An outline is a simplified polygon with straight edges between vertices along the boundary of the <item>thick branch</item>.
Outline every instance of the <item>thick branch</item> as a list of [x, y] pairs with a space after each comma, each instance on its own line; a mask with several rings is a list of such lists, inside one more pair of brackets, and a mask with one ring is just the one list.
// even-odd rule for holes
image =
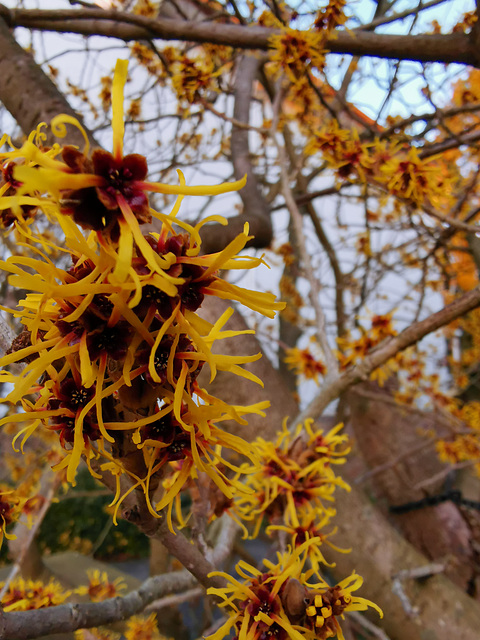
[[[208, 578], [208, 574], [216, 569], [213, 563], [205, 557], [196, 545], [190, 543], [182, 532], [175, 528], [175, 533], [170, 531], [165, 517], [159, 518], [154, 517], [146, 507], [143, 493], [137, 492], [129, 495], [125, 501], [125, 507], [122, 513], [122, 517], [136, 526], [147, 536], [160, 541], [172, 555], [180, 561], [183, 565], [201, 584], [207, 588], [211, 586], [219, 586], [219, 578]], [[94, 470], [101, 473], [100, 481], [113, 492], [115, 488], [114, 478], [108, 473], [102, 474], [97, 461], [93, 461]], [[124, 476], [123, 483], [127, 489], [128, 481]], [[234, 538], [234, 531], [230, 533]]]
[[[334, 539], [336, 545], [346, 548], [353, 546], [352, 554], [338, 554], [325, 549], [327, 559], [337, 564], [331, 571], [337, 581], [350, 573], [353, 567], [365, 579], [361, 595], [378, 603], [383, 608], [385, 616], [381, 626], [390, 638], [450, 640], [454, 637], [460, 640], [477, 640], [480, 621], [480, 609], [477, 602], [453, 584], [442, 573], [419, 580], [414, 577], [417, 569], [425, 568], [429, 561], [409, 544], [394, 527], [389, 524], [365, 495], [353, 488], [351, 492], [337, 492], [334, 497], [338, 515], [334, 518], [339, 530]], [[399, 579], [404, 596], [401, 600], [398, 594]], [[409, 578], [401, 579], [405, 570]]]
[[[24, 133], [28, 134], [41, 122], [49, 123], [52, 118], [62, 113], [78, 117], [65, 98], [58, 90], [52, 81], [44, 74], [39, 72], [39, 68], [32, 56], [23, 49], [15, 40], [7, 25], [1, 18], [0, 11], [0, 67], [3, 71], [0, 75], [0, 100], [15, 119]], [[73, 127], [69, 127], [69, 143], [83, 148], [84, 140], [79, 130]], [[98, 145], [91, 134], [87, 131], [91, 145]]]
[[[213, 43], [247, 49], [267, 49], [270, 36], [281, 32], [277, 29], [210, 22], [197, 22], [159, 18], [154, 21], [150, 18], [112, 10], [91, 9], [67, 10], [41, 10], [9, 9], [0, 4], [0, 13], [10, 27], [20, 26], [44, 31], [67, 32], [85, 35], [98, 35], [118, 38], [125, 41], [159, 38], [165, 40], [182, 40]], [[479, 66], [478, 52], [470, 36], [463, 33], [423, 35], [400, 35], [382, 34], [366, 31], [335, 31], [325, 46], [330, 52], [363, 56], [371, 56], [383, 58], [424, 62], [458, 63]]]
[[218, 568], [206, 558], [195, 544], [191, 544], [181, 532], [172, 533], [168, 528], [166, 521], [162, 520], [161, 524], [155, 537], [162, 542], [169, 552], [182, 563], [182, 564], [201, 584], [207, 588], [213, 586], [221, 586], [224, 582], [218, 578], [208, 578], [209, 573], [218, 569]]

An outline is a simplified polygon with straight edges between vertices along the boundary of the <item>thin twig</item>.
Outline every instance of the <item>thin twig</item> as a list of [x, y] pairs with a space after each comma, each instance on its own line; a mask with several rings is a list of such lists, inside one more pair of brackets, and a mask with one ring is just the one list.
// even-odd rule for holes
[[[450, 465], [443, 469], [438, 473], [433, 476], [422, 481], [413, 486], [413, 490], [418, 490], [423, 489], [428, 486], [432, 484], [436, 483], [443, 479], [447, 476], [453, 471], [459, 470], [477, 465], [480, 463], [479, 457], [474, 459]], [[471, 429], [468, 433], [472, 433]]]
[[370, 634], [374, 636], [380, 640], [390, 640], [389, 636], [381, 629], [376, 625], [369, 621], [365, 616], [360, 613], [356, 611], [352, 611], [348, 613], [349, 619], [353, 619], [357, 624], [367, 630]]
[[43, 504], [36, 515], [34, 524], [30, 530], [27, 537], [24, 542], [21, 550], [15, 562], [12, 566], [8, 575], [3, 584], [0, 594], [0, 603], [9, 588], [10, 584], [20, 572], [23, 563], [35, 538], [51, 504], [57, 490], [61, 482], [61, 477], [55, 473], [48, 488], [45, 493]]
[[238, 128], [256, 132], [262, 135], [268, 134], [268, 129], [263, 127], [257, 127], [248, 123], [244, 122], [232, 117], [227, 116], [226, 114], [218, 110], [211, 104], [205, 99], [200, 99], [199, 102], [203, 107], [218, 117], [227, 122], [233, 125]]
[[419, 616], [420, 612], [418, 607], [412, 604], [404, 589], [402, 582], [408, 579], [421, 580], [439, 573], [444, 573], [446, 568], [444, 564], [436, 563], [431, 563], [420, 567], [415, 567], [411, 569], [403, 570], [392, 576], [392, 592], [398, 596], [402, 604], [404, 610], [408, 617], [412, 618], [416, 618]]
[[199, 587], [195, 587], [187, 590], [185, 592], [164, 597], [154, 601], [144, 609], [145, 613], [155, 612], [161, 609], [175, 607], [182, 603], [198, 598], [205, 595], [205, 590]]
[[364, 30], [373, 30], [379, 26], [382, 26], [406, 18], [413, 14], [417, 14], [419, 11], [423, 11], [443, 3], [447, 0], [432, 0], [424, 4], [417, 5], [416, 7], [407, 9], [403, 11], [386, 16], [379, 17], [366, 24], [361, 25], [352, 30], [354, 32]]

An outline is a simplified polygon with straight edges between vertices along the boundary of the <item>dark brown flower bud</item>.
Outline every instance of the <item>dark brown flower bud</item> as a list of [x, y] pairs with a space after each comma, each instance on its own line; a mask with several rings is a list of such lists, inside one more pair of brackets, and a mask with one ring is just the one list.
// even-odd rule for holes
[[308, 603], [308, 593], [306, 588], [296, 579], [290, 578], [285, 585], [281, 593], [281, 598], [284, 609], [290, 621], [294, 624], [303, 618], [306, 612], [306, 608]]

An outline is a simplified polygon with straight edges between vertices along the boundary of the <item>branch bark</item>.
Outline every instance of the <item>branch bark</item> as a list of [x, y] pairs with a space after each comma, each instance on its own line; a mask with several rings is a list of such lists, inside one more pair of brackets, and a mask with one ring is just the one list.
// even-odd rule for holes
[[[39, 68], [32, 56], [23, 49], [15, 40], [8, 26], [2, 18], [2, 11], [0, 11], [0, 67], [3, 71], [0, 75], [0, 99], [4, 106], [13, 116], [24, 133], [28, 134], [41, 122], [49, 123], [57, 115], [63, 113], [79, 118], [78, 114], [74, 111], [64, 96], [44, 73], [39, 73]], [[69, 143], [83, 148], [84, 140], [79, 130], [70, 126], [68, 132]], [[90, 132], [86, 130], [90, 143], [94, 146], [99, 146]], [[47, 135], [47, 143], [52, 142], [52, 137]]]
[[[153, 577], [148, 579], [136, 590], [123, 597], [116, 597], [97, 603], [66, 604], [43, 609], [15, 612], [4, 612], [0, 607], [0, 640], [32, 640], [49, 634], [73, 632], [78, 629], [89, 628], [104, 625], [123, 620], [143, 611], [149, 604], [167, 595], [183, 592], [198, 584], [193, 574], [200, 575], [202, 583], [206, 586], [218, 586], [224, 583], [218, 578], [207, 578], [206, 574], [221, 565], [231, 551], [238, 526], [225, 516], [214, 550], [212, 550], [212, 564], [203, 559], [190, 555], [190, 559], [200, 562], [200, 566]], [[162, 541], [169, 543], [169, 536], [178, 539], [169, 545], [169, 549], [180, 541], [180, 547], [187, 545], [193, 548], [180, 534], [176, 536], [169, 531], [166, 537], [160, 532]]]
[[[231, 142], [231, 149], [235, 178], [239, 179], [247, 174], [247, 184], [239, 193], [243, 204], [244, 210], [242, 214], [229, 219], [228, 228], [218, 224], [205, 225], [202, 230], [202, 250], [206, 253], [212, 253], [220, 251], [231, 241], [242, 232], [245, 222], [249, 222], [250, 232], [254, 237], [247, 245], [257, 248], [263, 248], [269, 245], [273, 236], [273, 232], [269, 209], [261, 192], [251, 163], [248, 140], [248, 129], [234, 125], [232, 129]], [[258, 58], [252, 55], [243, 55], [237, 67], [234, 91], [234, 120], [248, 125], [253, 85], [259, 63]]]
[[348, 369], [335, 380], [325, 385], [320, 392], [308, 406], [296, 419], [296, 423], [302, 422], [307, 418], [318, 418], [332, 401], [336, 399], [351, 386], [357, 383], [368, 379], [369, 374], [383, 364], [397, 353], [416, 343], [427, 335], [448, 324], [459, 317], [480, 306], [480, 285], [464, 294], [446, 307], [422, 320], [411, 325], [398, 335], [383, 342], [358, 364]]
[[155, 600], [166, 595], [184, 591], [192, 587], [196, 582], [192, 575], [186, 570], [182, 570], [147, 579], [138, 590], [132, 592], [126, 596], [113, 598], [97, 603], [89, 603], [67, 604], [42, 609], [16, 612], [4, 612], [0, 609], [0, 640], [30, 640], [51, 634], [72, 632], [78, 629], [95, 627], [126, 619], [144, 610], [146, 606]]
[[[197, 22], [164, 18], [153, 19], [120, 11], [99, 9], [51, 10], [10, 9], [0, 4], [0, 13], [9, 26], [65, 33], [75, 33], [88, 36], [95, 35], [117, 38], [126, 41], [151, 39], [184, 40], [201, 43], [205, 42], [247, 49], [268, 49], [271, 35], [282, 33], [279, 29], [210, 22]], [[456, 63], [480, 66], [480, 57], [473, 38], [464, 33], [413, 35], [401, 35], [383, 34], [367, 31], [336, 30], [325, 44], [325, 48], [334, 53], [424, 62]]]
[[338, 514], [334, 522], [339, 527], [333, 542], [343, 548], [353, 547], [352, 554], [325, 553], [328, 560], [337, 564], [331, 571], [337, 581], [350, 573], [353, 567], [364, 579], [361, 595], [378, 603], [384, 611], [384, 618], [381, 626], [390, 638], [414, 640], [424, 640], [430, 638], [437, 640], [477, 640], [480, 621], [480, 608], [477, 603], [440, 573], [420, 580], [414, 578], [402, 579], [397, 575], [406, 570], [414, 570], [428, 565], [430, 561], [414, 549], [379, 512], [364, 494], [353, 488], [351, 492], [336, 492], [335, 503]]

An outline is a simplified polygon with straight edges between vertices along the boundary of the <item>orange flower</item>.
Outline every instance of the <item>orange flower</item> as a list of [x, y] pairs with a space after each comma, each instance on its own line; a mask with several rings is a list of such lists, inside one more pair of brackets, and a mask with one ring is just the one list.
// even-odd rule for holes
[[323, 377], [326, 372], [326, 366], [320, 361], [314, 358], [314, 357], [307, 348], [302, 349], [296, 348], [286, 349], [286, 354], [284, 361], [288, 366], [289, 369], [294, 370], [297, 375], [301, 375], [307, 379], [313, 379], [318, 385], [320, 376]]

